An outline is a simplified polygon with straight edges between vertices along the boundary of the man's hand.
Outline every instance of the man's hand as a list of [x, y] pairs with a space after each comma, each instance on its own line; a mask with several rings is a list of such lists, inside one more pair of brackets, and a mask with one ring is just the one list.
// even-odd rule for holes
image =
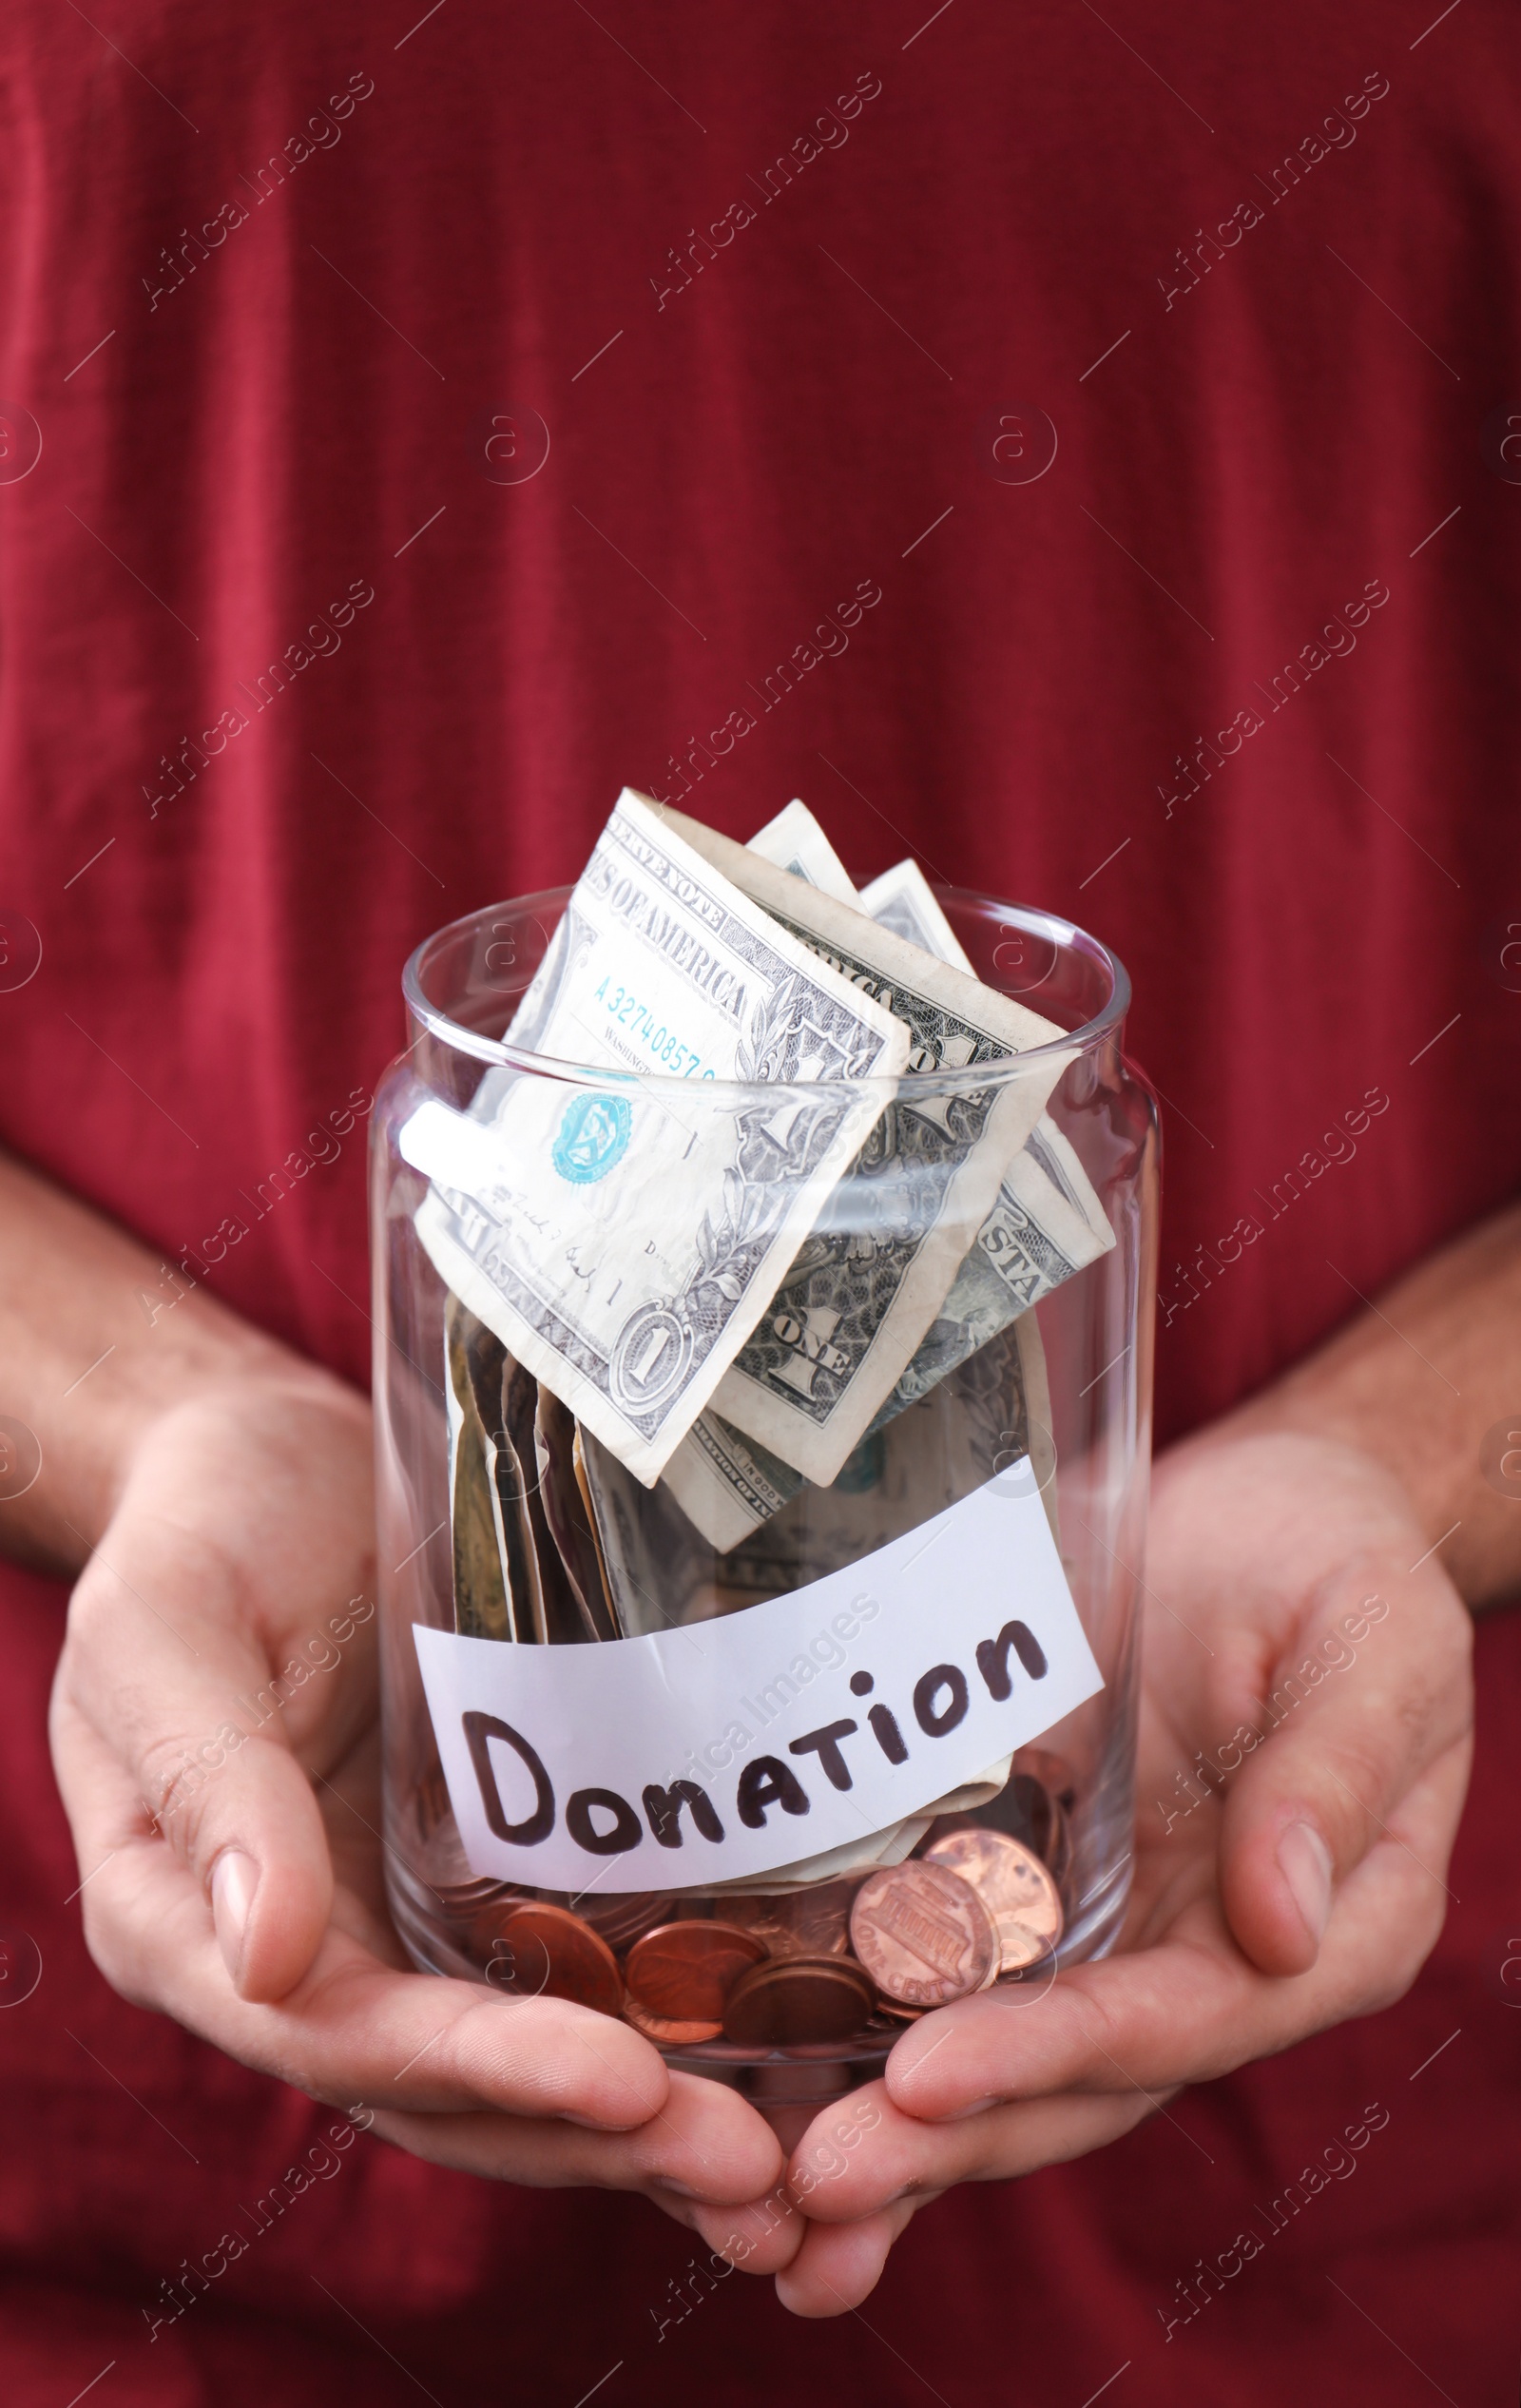
[[1133, 1892], [1122, 1953], [1040, 1986], [1002, 1989], [922, 2018], [895, 2046], [883, 2081], [850, 2102], [880, 2113], [845, 2149], [836, 2146], [838, 2106], [818, 2118], [794, 2156], [781, 2211], [695, 2212], [704, 2238], [753, 2271], [775, 2271], [784, 2303], [804, 2315], [834, 2315], [864, 2299], [914, 2209], [958, 2181], [1006, 2178], [1084, 2153], [1122, 2134], [1187, 2083], [1205, 2080], [1402, 1995], [1437, 1937], [1447, 1898], [1444, 1883], [1471, 1755], [1470, 1619], [1396, 1478], [1369, 1456], [1338, 1441], [1267, 1434], [1222, 1436], [1179, 1448], [1157, 1466], [1149, 1543]]
[[[687, 2222], [690, 2202], [746, 2202], [776, 2183], [782, 2155], [766, 2124], [722, 2086], [669, 2072], [654, 2049], [627, 2026], [565, 2001], [512, 2001], [481, 1985], [412, 1973], [386, 1912], [381, 1859], [375, 1650], [370, 1414], [359, 1397], [292, 1361], [288, 1375], [269, 1365], [152, 1419], [131, 1453], [110, 1516], [74, 1591], [51, 1711], [55, 1764], [79, 1854], [87, 1939], [106, 1976], [131, 2000], [165, 2013], [241, 2061], [341, 2107], [367, 2106], [381, 2135], [428, 2159], [503, 2180], [642, 2190]], [[269, 1684], [292, 1662], [309, 1670], [280, 1707]], [[241, 1744], [236, 1733], [273, 1707]]]

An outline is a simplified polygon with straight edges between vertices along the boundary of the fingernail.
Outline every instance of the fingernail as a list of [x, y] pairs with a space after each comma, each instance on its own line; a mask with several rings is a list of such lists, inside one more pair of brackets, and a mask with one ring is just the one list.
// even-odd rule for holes
[[995, 2095], [989, 2094], [963, 2107], [945, 2112], [937, 2120], [945, 2121], [961, 2120], [981, 2113], [1001, 2103]]
[[700, 2199], [703, 2194], [680, 2181], [668, 2176], [659, 2176], [654, 2178], [654, 2186], [687, 2199]]
[[1328, 1922], [1332, 1898], [1332, 1862], [1326, 1843], [1312, 1824], [1301, 1820], [1291, 1824], [1280, 1839], [1278, 1853], [1279, 1865], [1311, 1938], [1319, 1945]]
[[213, 1874], [211, 1894], [215, 1930], [229, 1973], [236, 1981], [241, 1958], [244, 1931], [260, 1877], [258, 1864], [248, 1855], [237, 1849], [225, 1851], [218, 1859]]

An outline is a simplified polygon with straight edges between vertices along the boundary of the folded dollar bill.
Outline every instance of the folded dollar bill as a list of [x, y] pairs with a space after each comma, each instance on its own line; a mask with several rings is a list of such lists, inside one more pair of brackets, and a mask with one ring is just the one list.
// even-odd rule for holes
[[[853, 908], [870, 912], [822, 827], [805, 804], [797, 798], [749, 839], [746, 849]], [[911, 928], [897, 929], [913, 942], [923, 942]], [[883, 925], [894, 925], [882, 915]], [[923, 948], [935, 953], [934, 945]], [[940, 958], [954, 958], [947, 953]]]
[[[1074, 1149], [1049, 1114], [1043, 1113], [1014, 1164], [926, 1339], [876, 1419], [877, 1423], [916, 1397], [1020, 1313], [1115, 1244], [1114, 1234]], [[907, 858], [859, 891], [858, 907], [895, 934], [972, 975], [972, 966], [918, 863]], [[787, 868], [842, 899], [856, 891], [826, 836], [805, 805], [796, 800], [751, 842], [769, 858], [780, 861], [784, 845]]]
[[[1022, 1153], [1011, 1166], [993, 1207], [964, 1262], [921, 1348], [883, 1409], [883, 1416], [911, 1403], [937, 1379], [1059, 1284], [1115, 1245], [1114, 1232], [1072, 1146], [1049, 1114], [1042, 1113]], [[915, 862], [905, 859], [861, 891], [861, 908], [897, 934], [970, 973], [972, 966], [933, 890]]]
[[[1048, 1113], [1042, 1112], [1021, 1153], [1011, 1164], [992, 1206], [929, 1329], [868, 1428], [876, 1430], [1069, 1277], [1114, 1244], [1113, 1233], [1074, 1151]], [[971, 973], [971, 965], [924, 875], [911, 859], [897, 864], [858, 894], [829, 838], [806, 806], [797, 799], [753, 838], [746, 848], [821, 892], [870, 915], [913, 945]], [[722, 1552], [736, 1547], [796, 1493], [801, 1477], [760, 1443], [709, 1408], [667, 1463], [664, 1477], [684, 1512]]]
[[445, 1311], [446, 1404], [455, 1628], [466, 1635], [505, 1640], [538, 1637], [524, 1608], [523, 1627], [518, 1628], [504, 1570], [507, 1550], [502, 1525], [504, 1499], [497, 1473], [497, 1448], [485, 1430], [476, 1397], [478, 1366], [472, 1359], [472, 1340], [481, 1325], [452, 1297]]
[[859, 892], [859, 907], [881, 924], [942, 960], [949, 961], [973, 974], [972, 967], [931, 885], [916, 862], [910, 857], [893, 866]]
[[[838, 1185], [713, 1397], [722, 1416], [817, 1483], [832, 1480], [911, 1361], [997, 1195], [1004, 1172], [1023, 1146], [1065, 1064], [1058, 1027], [870, 921], [859, 911], [678, 813], [666, 812], [664, 820], [789, 933], [909, 1026], [912, 1078]], [[1051, 1047], [1021, 1078], [1007, 1075], [1011, 1055]], [[937, 1078], [937, 1071], [972, 1072], [983, 1064], [999, 1066], [987, 1080]]]
[[[803, 1475], [710, 1408], [703, 1414], [665, 1466], [664, 1481], [688, 1517], [721, 1553], [730, 1551], [787, 1503], [803, 1486]], [[806, 805], [796, 798], [750, 839], [746, 849], [854, 908], [860, 908], [857, 890], [823, 829]]]
[[709, 1408], [702, 1414], [667, 1461], [662, 1480], [693, 1524], [721, 1554], [729, 1551], [797, 1495], [806, 1484], [801, 1474]]
[[[909, 1052], [910, 1035], [897, 1015], [743, 892], [653, 805], [625, 790], [508, 1032], [526, 1050], [608, 1073], [605, 1084], [494, 1069], [466, 1115], [430, 1098], [401, 1128], [400, 1151], [432, 1183], [414, 1225], [441, 1278], [518, 1360], [648, 1485], [718, 1387], [876, 1124]], [[703, 1090], [713, 1082], [745, 1083], [752, 1093], [717, 1106]]]

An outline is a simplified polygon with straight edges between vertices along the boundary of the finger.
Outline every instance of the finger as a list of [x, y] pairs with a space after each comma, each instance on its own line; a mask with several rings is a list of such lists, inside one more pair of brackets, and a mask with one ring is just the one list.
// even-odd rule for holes
[[[754, 2275], [772, 2275], [791, 2261], [806, 2237], [807, 2225], [784, 2179], [774, 2179], [764, 2191], [735, 2206], [717, 2209], [695, 2206], [683, 2218], [701, 2234], [714, 2254], [733, 2266]], [[781, 2175], [781, 2149], [778, 2144], [778, 2177]]]
[[475, 2112], [433, 2116], [377, 2109], [374, 2129], [382, 2137], [425, 2159], [491, 2179], [549, 2186], [587, 2186], [645, 2192], [683, 2222], [695, 2225], [698, 2215], [731, 2221], [736, 2206], [755, 2200], [777, 2183], [782, 2158], [780, 2147], [763, 2119], [728, 2087], [679, 2072], [671, 2075], [664, 2106], [635, 2129], [621, 2132], [596, 2131], [551, 2120]]
[[927, 2121], [960, 2115], [988, 2100], [1030, 2099], [1063, 2090], [1164, 2093], [1184, 2083], [1211, 2079], [1353, 2014], [1368, 2013], [1403, 1994], [1435, 1939], [1446, 1899], [1441, 1881], [1419, 1858], [1438, 1861], [1462, 1799], [1467, 1759], [1459, 1746], [1431, 1768], [1407, 1799], [1399, 1820], [1411, 1841], [1382, 1837], [1343, 1883], [1314, 1969], [1295, 1979], [1265, 1977], [1238, 1948], [1217, 1901], [1206, 1897], [1182, 1910], [1165, 1937], [1134, 1954], [1073, 1968], [1028, 2004], [1017, 1987], [998, 1989], [925, 2018], [897, 2043], [885, 2070], [888, 2093], [904, 2111]]
[[[1302, 1974], [1315, 1964], [1338, 1887], [1378, 1840], [1393, 1831], [1409, 1844], [1400, 1811], [1414, 1782], [1463, 1739], [1470, 1719], [1472, 1619], [1435, 1564], [1410, 1572], [1370, 1570], [1348, 1595], [1345, 1582], [1297, 1636], [1290, 1655], [1274, 1666], [1263, 1689], [1262, 1742], [1250, 1746], [1227, 1794], [1221, 1838], [1221, 1886], [1232, 1933], [1252, 1961], [1268, 1975]], [[1366, 1639], [1354, 1657], [1338, 1626], [1350, 1622]], [[1438, 1840], [1431, 1871], [1438, 1880], [1445, 1875], [1448, 1844]]]
[[483, 2105], [520, 2114], [574, 2117], [598, 2128], [624, 2129], [639, 2124], [664, 2105], [668, 2082], [664, 2063], [645, 2039], [621, 2021], [551, 1998], [511, 2001], [482, 1984], [395, 1971], [338, 1922], [329, 1927], [306, 1974], [276, 2002], [246, 1998], [233, 1986], [214, 1928], [211, 1908], [193, 1872], [147, 1829], [125, 1776], [92, 1731], [85, 1731], [70, 1760], [79, 1852], [93, 1875], [83, 1892], [87, 1938], [103, 1974], [124, 1995], [176, 2019], [245, 2063], [345, 2108], [360, 2100], [403, 2110], [455, 2112]]
[[821, 2186], [830, 2184], [861, 2152], [863, 2144], [881, 2123], [887, 2095], [880, 2081], [865, 2086], [821, 2110], [808, 2126], [788, 2162], [786, 2179], [768, 2197], [751, 2202], [739, 2216], [693, 2218], [718, 2253], [753, 2273], [773, 2273], [790, 2262], [805, 2239], [810, 2198]]
[[891, 2247], [924, 2199], [905, 2199], [894, 2206], [850, 2225], [813, 2225], [793, 2260], [777, 2275], [777, 2292], [782, 2305], [793, 2313], [809, 2319], [846, 2314], [871, 2294], [881, 2275]]
[[316, 1374], [279, 1383], [260, 1382], [157, 1422], [134, 1458], [128, 1488], [74, 1590], [56, 1691], [117, 1755], [168, 1840], [214, 1898], [231, 1972], [252, 1995], [279, 1995], [308, 1963], [327, 1918], [331, 1891], [327, 1851], [306, 1785], [287, 1750], [325, 1772], [344, 1752], [374, 1703], [374, 1630], [342, 1650], [375, 1609], [356, 1611], [374, 1581], [368, 1406]]
[[[929, 2123], [902, 2110], [880, 2084], [879, 2113], [861, 2145], [830, 2177], [804, 2189], [799, 2205], [810, 2224], [853, 2225], [904, 2203], [920, 2203], [961, 2181], [1015, 2178], [1107, 2144], [1141, 2122], [1158, 2103], [1132, 2090], [1122, 2096], [1070, 2094], [977, 2109], [951, 2121]], [[789, 2166], [788, 2187], [803, 2189], [803, 2170], [814, 2155], [810, 2136]]]
[[[290, 1752], [284, 1716], [271, 1710], [264, 1724], [247, 1731], [272, 1678], [268, 1658], [247, 1628], [209, 1609], [211, 1593], [226, 1587], [225, 1570], [208, 1550], [199, 1552], [177, 1531], [174, 1551], [157, 1560], [154, 1542], [122, 1536], [109, 1562], [99, 1552], [75, 1588], [54, 1705], [53, 1735], [66, 1804], [73, 1813], [70, 1768], [83, 1727], [90, 1727], [126, 1774], [133, 1819], [143, 1809], [211, 1898], [229, 1975], [249, 1997], [281, 1996], [308, 1966], [332, 1909], [332, 1877], [327, 1842], [308, 1775]], [[181, 1604], [188, 1580], [203, 1583], [209, 1609]], [[149, 1589], [164, 1599], [168, 1617], [149, 1603]]]
[[[165, 1804], [152, 1822], [147, 1803], [165, 1747], [183, 1753], [183, 1734], [195, 1731], [199, 1700], [173, 1686], [174, 1667], [160, 1664], [165, 1677], [159, 1738], [126, 1747], [82, 1712], [70, 1690], [59, 1685], [51, 1718], [55, 1763], [85, 1878], [107, 1857], [149, 1838], [169, 1862], [181, 1862], [207, 1899], [227, 1976], [246, 1998], [269, 2000], [284, 1996], [307, 1972], [328, 1923], [333, 1902], [333, 1878], [326, 1834], [309, 1779], [281, 1741], [240, 1732], [236, 1749], [202, 1739], [197, 1748], [218, 1748], [217, 1777], [197, 1787], [171, 1784]], [[97, 1929], [102, 1902], [85, 1892], [87, 1936]], [[151, 1952], [156, 1936], [143, 1933]]]

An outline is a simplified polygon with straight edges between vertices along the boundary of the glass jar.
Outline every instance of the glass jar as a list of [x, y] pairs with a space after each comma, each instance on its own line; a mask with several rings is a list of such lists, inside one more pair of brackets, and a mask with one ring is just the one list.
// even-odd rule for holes
[[[995, 1980], [1017, 2001], [1114, 1943], [1128, 1897], [1142, 1558], [1148, 1473], [1159, 1146], [1154, 1098], [1122, 1052], [1128, 978], [1103, 944], [1055, 915], [950, 889], [937, 896], [976, 977], [1071, 1033], [1031, 1050], [963, 1070], [787, 1088], [591, 1071], [521, 1052], [502, 1039], [568, 899], [565, 889], [476, 912], [420, 945], [403, 975], [412, 1041], [382, 1081], [374, 1116], [372, 1185], [386, 1840], [391, 1909], [415, 1964], [519, 1996], [546, 1990], [627, 2015], [677, 2064], [735, 2085], [776, 2117], [815, 2107], [872, 2075], [914, 2014]], [[868, 1261], [886, 1216], [938, 1207], [905, 1176], [885, 1177], [899, 1097], [951, 1127], [964, 1098], [994, 1088], [1032, 1132], [992, 1213], [956, 1241], [983, 1285], [963, 1312], [959, 1283], [890, 1398], [829, 1481], [807, 1482], [761, 1449], [747, 1457], [754, 1528], [718, 1527], [691, 1449], [646, 1486], [525, 1370], [442, 1274], [414, 1131], [424, 1106], [468, 1134], [508, 1088], [555, 1138], [560, 1173], [586, 1178], [617, 1144], [629, 1100], [683, 1116], [700, 1158], [706, 1115], [751, 1112], [756, 1127], [847, 1101], [870, 1134], [818, 1220]], [[565, 1689], [558, 1745], [625, 1751], [649, 1720], [649, 1782], [585, 1781], [568, 1801], [513, 1700]], [[1092, 1664], [1080, 1702], [1044, 1721], [1032, 1580]], [[1083, 1268], [1051, 1260], [1029, 1181], [1092, 1224]], [[800, 1396], [829, 1354], [828, 1331], [767, 1307]], [[869, 1800], [915, 1750], [913, 1802], [876, 1823]], [[455, 1661], [491, 1682], [495, 1708], [453, 1715]], [[970, 1725], [997, 1707], [1018, 1717], [970, 1760]], [[642, 1338], [627, 1377], [659, 1380], [665, 1339]], [[964, 1879], [988, 1909], [967, 1910], [959, 1939], [922, 1932], [965, 1908]], [[716, 1832], [752, 1854], [705, 1876]], [[671, 1666], [697, 1679], [701, 1702], [670, 1705]], [[1010, 1243], [1020, 1267], [1001, 1289], [985, 1275]], [[815, 1679], [825, 1726], [800, 1730]], [[554, 1857], [530, 1852], [549, 1812]]]

